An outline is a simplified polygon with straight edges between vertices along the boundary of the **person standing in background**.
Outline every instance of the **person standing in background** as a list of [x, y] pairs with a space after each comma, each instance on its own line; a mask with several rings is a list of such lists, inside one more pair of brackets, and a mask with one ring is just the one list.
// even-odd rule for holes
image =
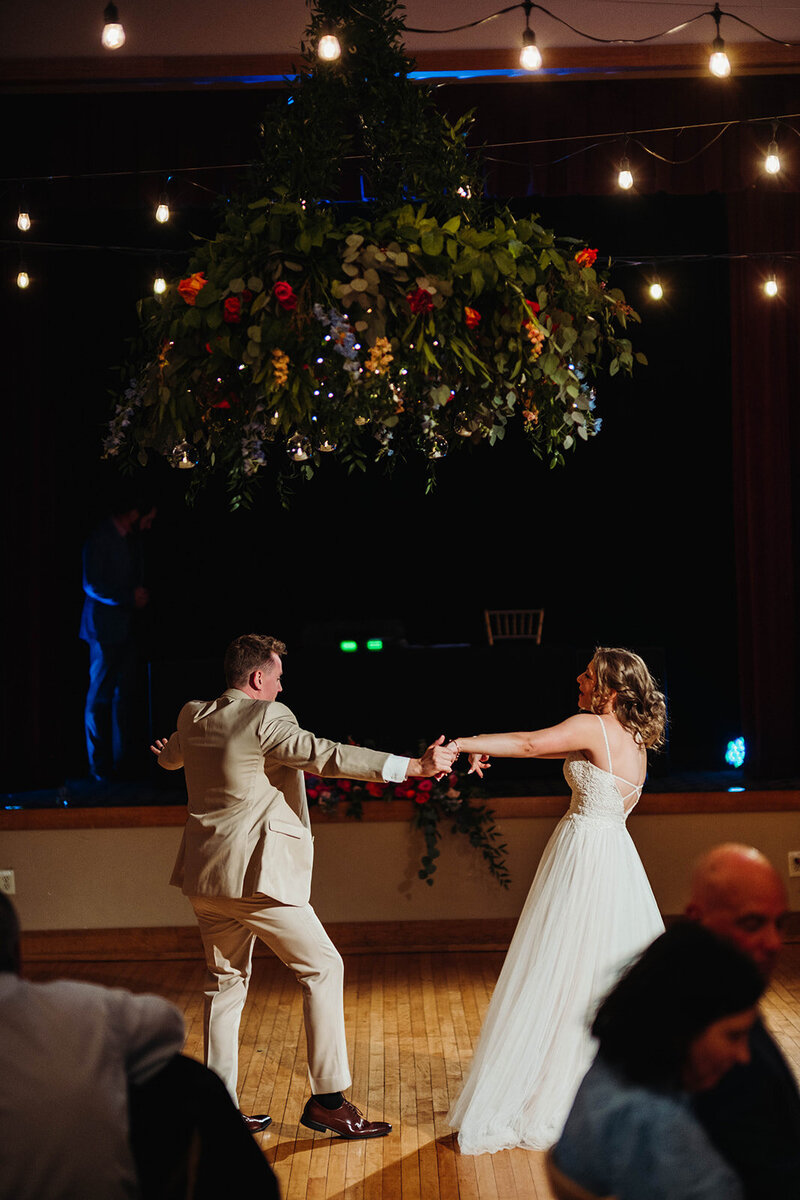
[[102, 784], [126, 771], [137, 743], [131, 713], [135, 682], [136, 647], [135, 614], [149, 603], [150, 595], [145, 585], [140, 534], [151, 527], [157, 512], [154, 505], [130, 494], [120, 494], [112, 505], [108, 516], [90, 535], [83, 547], [83, 585], [84, 597], [79, 636], [89, 645], [89, 684], [85, 707], [85, 733], [90, 776]]

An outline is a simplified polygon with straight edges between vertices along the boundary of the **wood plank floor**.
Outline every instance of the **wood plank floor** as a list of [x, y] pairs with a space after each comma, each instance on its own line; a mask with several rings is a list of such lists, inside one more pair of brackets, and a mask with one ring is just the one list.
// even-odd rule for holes
[[[277, 1174], [285, 1200], [553, 1200], [544, 1175], [543, 1154], [519, 1150], [475, 1157], [460, 1156], [444, 1116], [459, 1089], [502, 961], [501, 953], [453, 953], [353, 956], [346, 959], [345, 1009], [353, 1078], [350, 1095], [369, 1116], [391, 1120], [395, 1129], [389, 1137], [356, 1144], [312, 1133], [297, 1123], [308, 1092], [300, 991], [289, 972], [274, 959], [257, 959], [241, 1032], [240, 1081], [241, 1106], [244, 1112], [270, 1112], [274, 1123], [258, 1140]], [[39, 980], [66, 977], [161, 994], [179, 1006], [187, 1018], [187, 1054], [202, 1059], [202, 993], [205, 969], [199, 961], [35, 964], [25, 971], [26, 977]], [[800, 945], [785, 946], [780, 968], [763, 1004], [767, 1019], [800, 1079]]]

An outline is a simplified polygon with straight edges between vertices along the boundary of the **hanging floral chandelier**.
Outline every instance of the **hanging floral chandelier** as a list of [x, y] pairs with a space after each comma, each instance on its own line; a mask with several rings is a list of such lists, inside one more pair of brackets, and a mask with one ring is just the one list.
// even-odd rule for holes
[[[631, 371], [636, 357], [625, 330], [638, 317], [597, 268], [597, 251], [472, 198], [479, 185], [465, 146], [469, 117], [451, 126], [404, 75], [410, 65], [395, 42], [400, 29], [392, 0], [371, 0], [361, 17], [372, 18], [356, 42], [369, 63], [383, 52], [385, 84], [356, 95], [365, 82], [358, 64], [349, 62], [350, 77], [317, 68], [300, 74], [291, 99], [265, 126], [263, 162], [248, 195], [229, 206], [215, 239], [198, 244], [186, 276], [141, 303], [144, 352], [110, 422], [104, 454], [146, 461], [153, 451], [192, 473], [195, 484], [220, 473], [228, 482], [234, 507], [248, 497], [259, 477], [311, 476], [324, 457], [337, 457], [350, 470], [376, 458], [390, 464], [413, 456], [434, 464], [457, 446], [502, 439], [511, 422], [520, 426], [537, 454], [553, 465], [600, 430], [593, 385], [599, 372]], [[356, 105], [376, 196], [372, 202], [345, 206], [328, 200], [345, 150], [354, 148], [344, 100]], [[332, 17], [330, 3], [315, 8], [308, 40]], [[324, 121], [328, 150], [313, 132]], [[300, 130], [310, 145], [304, 159]]]

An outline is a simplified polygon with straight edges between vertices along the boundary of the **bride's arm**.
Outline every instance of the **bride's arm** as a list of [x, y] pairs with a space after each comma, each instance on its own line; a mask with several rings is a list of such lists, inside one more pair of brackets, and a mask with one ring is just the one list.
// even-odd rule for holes
[[587, 721], [584, 713], [571, 717], [557, 725], [536, 731], [476, 735], [472, 737], [456, 737], [453, 741], [459, 752], [475, 755], [511, 758], [560, 758], [573, 751], [590, 748], [592, 739], [592, 723]]

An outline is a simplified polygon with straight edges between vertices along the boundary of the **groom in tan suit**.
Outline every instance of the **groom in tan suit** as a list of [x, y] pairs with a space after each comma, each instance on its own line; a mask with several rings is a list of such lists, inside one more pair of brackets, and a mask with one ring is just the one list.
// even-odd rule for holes
[[[303, 990], [311, 1098], [299, 1118], [307, 1127], [349, 1138], [383, 1137], [392, 1129], [388, 1123], [368, 1121], [341, 1093], [351, 1084], [344, 1028], [342, 960], [309, 903], [313, 850], [303, 774], [305, 768], [321, 776], [392, 782], [448, 771], [455, 755], [438, 740], [417, 760], [328, 741], [300, 728], [292, 712], [280, 702], [283, 644], [270, 636], [252, 634], [235, 638], [224, 655], [227, 689], [216, 701], [189, 701], [180, 712], [176, 734], [151, 746], [165, 769], [185, 769], [189, 813], [172, 880], [190, 898], [200, 927], [209, 975], [205, 1003], [205, 1062], [221, 1076], [236, 1102], [239, 1024], [248, 989], [255, 938], [260, 938], [294, 973]], [[244, 1117], [253, 1132], [267, 1127], [269, 1116]]]

